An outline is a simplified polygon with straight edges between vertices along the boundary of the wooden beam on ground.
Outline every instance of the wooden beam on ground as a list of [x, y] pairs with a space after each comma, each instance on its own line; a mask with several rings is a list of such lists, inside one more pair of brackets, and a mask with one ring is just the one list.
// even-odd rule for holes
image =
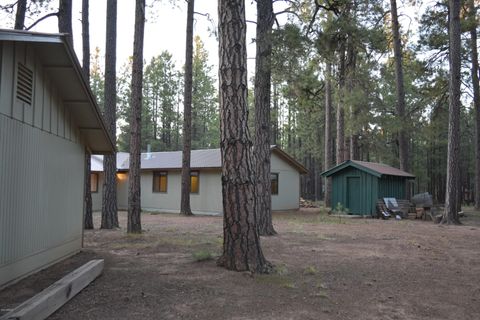
[[53, 313], [78, 293], [102, 273], [104, 265], [104, 259], [92, 260], [70, 273], [30, 299], [24, 302], [6, 314], [0, 317], [0, 320], [43, 320]]

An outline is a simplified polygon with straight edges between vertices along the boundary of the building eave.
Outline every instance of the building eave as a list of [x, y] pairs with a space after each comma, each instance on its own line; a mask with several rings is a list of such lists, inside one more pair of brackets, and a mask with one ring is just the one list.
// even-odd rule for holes
[[109, 135], [95, 98], [83, 73], [73, 48], [68, 41], [66, 34], [52, 34], [6, 29], [0, 29], [0, 41], [9, 41], [30, 44], [36, 50], [36, 54], [41, 62], [44, 71], [59, 90], [63, 105], [69, 111], [76, 123], [87, 149], [96, 154], [110, 154], [114, 153], [116, 149], [113, 140]]

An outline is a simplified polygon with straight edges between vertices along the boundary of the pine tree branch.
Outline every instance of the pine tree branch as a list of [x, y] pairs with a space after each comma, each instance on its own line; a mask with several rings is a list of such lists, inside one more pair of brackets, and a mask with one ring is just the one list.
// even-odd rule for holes
[[28, 31], [34, 27], [36, 25], [42, 21], [50, 17], [54, 16], [58, 16], [58, 12], [52, 12], [40, 18], [31, 25], [24, 30]]
[[16, 2], [6, 5], [0, 5], [0, 9], [3, 10], [8, 10], [6, 11], [13, 10], [13, 6], [14, 8], [18, 3], [18, 1], [14, 1]]
[[331, 3], [327, 1], [327, 5], [324, 5], [320, 4], [319, 0], [315, 0], [315, 6], [316, 4], [315, 10], [307, 28], [306, 35], [308, 36], [312, 28], [317, 15], [321, 8], [327, 11], [332, 11], [337, 17], [340, 13], [340, 9], [339, 11], [336, 1], [334, 1]]

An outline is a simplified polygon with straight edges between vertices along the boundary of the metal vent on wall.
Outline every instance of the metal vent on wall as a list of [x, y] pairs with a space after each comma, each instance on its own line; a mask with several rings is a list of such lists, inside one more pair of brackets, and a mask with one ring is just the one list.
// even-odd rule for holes
[[16, 97], [21, 101], [27, 104], [31, 105], [32, 101], [33, 81], [33, 71], [24, 65], [18, 62], [17, 79], [17, 88]]

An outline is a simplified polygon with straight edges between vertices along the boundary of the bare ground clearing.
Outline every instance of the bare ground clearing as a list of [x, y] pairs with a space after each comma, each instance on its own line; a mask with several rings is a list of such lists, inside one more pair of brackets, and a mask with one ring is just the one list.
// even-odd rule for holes
[[[0, 309], [10, 308], [35, 294], [78, 266], [91, 259], [100, 257], [106, 260], [104, 274], [53, 315], [49, 319], [383, 319], [480, 319], [480, 213], [467, 212], [467, 217], [462, 219], [464, 226], [439, 226], [425, 221], [407, 221], [333, 218], [318, 213], [318, 209], [304, 209], [298, 212], [274, 213], [274, 225], [280, 235], [261, 239], [265, 256], [278, 267], [276, 273], [268, 275], [253, 275], [228, 271], [216, 266], [215, 259], [196, 261], [211, 254], [217, 256], [221, 253], [222, 233], [222, 217], [181, 217], [173, 214], [143, 215], [142, 221], [145, 232], [141, 235], [128, 236], [124, 229], [113, 231], [85, 231], [85, 249], [79, 254], [30, 277], [0, 292]], [[121, 226], [126, 225], [126, 215], [124, 211], [120, 215]], [[97, 213], [95, 226], [99, 226], [99, 217]]]

